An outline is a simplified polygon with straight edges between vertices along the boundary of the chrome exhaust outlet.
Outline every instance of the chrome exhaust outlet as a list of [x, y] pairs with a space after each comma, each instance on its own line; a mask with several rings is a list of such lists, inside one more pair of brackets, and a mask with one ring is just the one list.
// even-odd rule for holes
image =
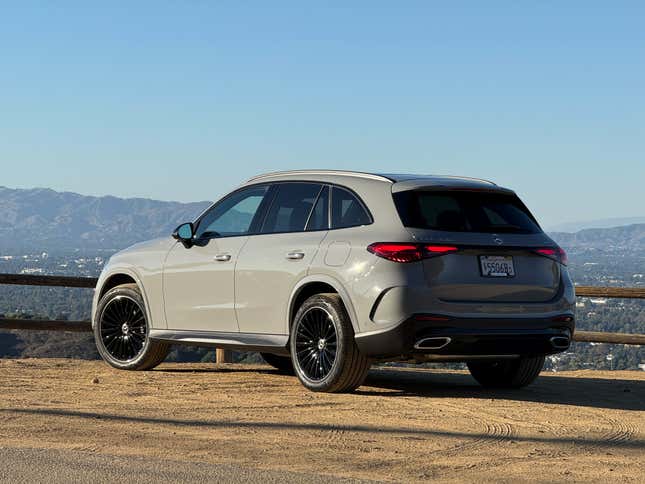
[[448, 345], [451, 341], [451, 337], [427, 337], [429, 338], [424, 338], [416, 342], [414, 346], [415, 349], [424, 350], [437, 350], [442, 348]]
[[555, 336], [550, 338], [550, 341], [553, 348], [558, 349], [565, 349], [569, 348], [570, 344], [570, 340], [568, 337], [564, 336]]

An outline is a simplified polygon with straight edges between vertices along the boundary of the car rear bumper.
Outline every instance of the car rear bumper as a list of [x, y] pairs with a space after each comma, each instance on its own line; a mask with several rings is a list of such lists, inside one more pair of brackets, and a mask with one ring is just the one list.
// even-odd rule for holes
[[440, 316], [428, 321], [429, 315], [417, 315], [412, 317], [395, 327], [384, 331], [365, 333], [356, 335], [356, 343], [363, 354], [374, 358], [413, 357], [417, 355], [439, 355], [466, 360], [470, 357], [499, 356], [545, 355], [566, 351], [569, 347], [574, 329], [574, 316], [567, 313], [555, 317], [541, 318], [444, 318]]

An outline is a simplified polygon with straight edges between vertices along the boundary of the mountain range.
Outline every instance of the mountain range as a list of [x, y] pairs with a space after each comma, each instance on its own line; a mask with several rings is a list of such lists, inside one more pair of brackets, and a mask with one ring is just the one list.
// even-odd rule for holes
[[645, 250], [645, 223], [606, 228], [593, 228], [581, 230], [575, 233], [559, 232], [550, 232], [549, 235], [560, 245], [568, 249], [577, 248], [615, 249], [620, 248], [627, 249], [632, 252]]
[[30, 189], [12, 189], [0, 186], [0, 250], [32, 249], [53, 251], [75, 249], [120, 249], [140, 241], [169, 234], [181, 223], [192, 220], [208, 206], [210, 202], [183, 203], [134, 198], [125, 199], [111, 196], [95, 197], [40, 188]]
[[[208, 206], [210, 202], [183, 203], [136, 198], [127, 198], [86, 196], [70, 192], [59, 192], [46, 188], [24, 189], [15, 189], [0, 187], [0, 250], [46, 250], [51, 252], [74, 249], [100, 249], [117, 250], [143, 240], [170, 234], [175, 227], [183, 222], [192, 220]], [[645, 249], [645, 223], [608, 228], [595, 228], [582, 230], [575, 233], [551, 232], [552, 237], [565, 248], [580, 246], [607, 247], [628, 247], [632, 250]]]
[[561, 223], [545, 227], [548, 232], [565, 232], [572, 233], [587, 229], [606, 228], [610, 228], [628, 225], [645, 224], [645, 216], [639, 217], [624, 217], [600, 219], [572, 222]]

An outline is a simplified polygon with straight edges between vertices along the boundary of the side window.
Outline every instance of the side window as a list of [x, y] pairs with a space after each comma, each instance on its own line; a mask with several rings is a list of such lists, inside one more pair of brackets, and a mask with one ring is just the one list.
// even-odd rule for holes
[[329, 219], [329, 186], [324, 186], [312, 211], [307, 224], [306, 231], [323, 230], [327, 230], [329, 227], [328, 219]]
[[332, 194], [332, 228], [335, 229], [371, 224], [371, 219], [360, 201], [348, 190], [337, 187], [333, 187]]
[[277, 193], [268, 212], [261, 231], [263, 233], [269, 233], [292, 232], [304, 231], [307, 221], [318, 196], [321, 190], [321, 185], [312, 183], [283, 183], [277, 185]]
[[269, 186], [257, 186], [241, 190], [235, 193], [216, 205], [208, 212], [204, 216], [200, 221], [196, 233], [196, 238], [202, 238], [222, 236], [231, 236], [244, 235], [248, 233], [254, 218], [258, 210], [268, 191]]

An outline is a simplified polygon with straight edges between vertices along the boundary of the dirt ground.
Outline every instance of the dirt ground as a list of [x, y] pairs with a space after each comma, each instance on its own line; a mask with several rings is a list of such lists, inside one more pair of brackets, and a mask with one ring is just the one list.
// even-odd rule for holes
[[617, 372], [585, 371], [543, 374], [536, 384], [519, 391], [483, 390], [466, 373], [451, 371], [373, 369], [366, 384], [353, 394], [319, 394], [306, 391], [294, 377], [283, 376], [265, 366], [197, 364], [165, 364], [150, 372], [118, 372], [99, 362], [47, 359], [0, 360], [0, 448], [47, 449], [52, 448], [118, 456], [138, 456], [180, 461], [231, 464], [270, 470], [319, 473], [331, 476], [405, 482], [432, 480], [451, 481], [622, 481], [645, 482], [645, 372]]

